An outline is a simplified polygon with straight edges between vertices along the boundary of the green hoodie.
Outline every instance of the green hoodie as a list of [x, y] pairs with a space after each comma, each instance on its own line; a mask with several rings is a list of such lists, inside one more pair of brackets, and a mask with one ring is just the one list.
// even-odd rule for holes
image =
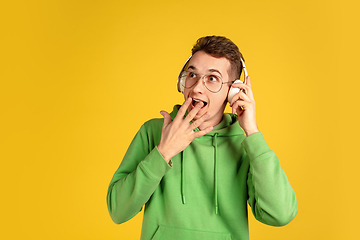
[[[248, 201], [256, 219], [263, 223], [275, 226], [282, 226], [290, 222], [297, 213], [297, 203], [295, 194], [275, 154], [267, 145], [261, 133], [256, 133], [246, 137], [237, 120], [237, 116], [225, 113], [221, 123], [214, 127], [213, 131], [193, 141], [184, 151], [173, 157], [169, 164], [165, 161], [156, 146], [160, 143], [163, 119], [152, 119], [144, 124], [134, 138], [127, 151], [124, 158], [110, 183], [107, 196], [107, 204], [110, 215], [114, 222], [120, 224], [132, 218], [145, 206], [141, 236], [141, 240], [158, 240], [167, 239], [176, 240], [215, 239], [227, 239], [238, 240], [249, 239], [247, 212]], [[171, 114], [172, 120], [176, 116], [179, 106], [177, 104]]]

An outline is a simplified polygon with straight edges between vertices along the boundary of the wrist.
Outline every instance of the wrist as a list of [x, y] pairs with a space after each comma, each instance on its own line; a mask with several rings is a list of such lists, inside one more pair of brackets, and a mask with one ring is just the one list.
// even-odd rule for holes
[[246, 136], [249, 136], [255, 133], [259, 132], [260, 131], [256, 128], [257, 129], [247, 130], [244, 129]]
[[171, 155], [170, 157], [164, 150], [160, 144], [157, 146], [159, 152], [167, 163], [169, 163], [171, 159]]

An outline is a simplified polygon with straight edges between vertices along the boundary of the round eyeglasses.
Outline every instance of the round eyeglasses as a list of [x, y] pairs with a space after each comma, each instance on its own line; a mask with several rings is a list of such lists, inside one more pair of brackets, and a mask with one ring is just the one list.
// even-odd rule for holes
[[[183, 87], [186, 88], [191, 88], [197, 83], [200, 78], [202, 78], [203, 83], [206, 88], [207, 89], [211, 92], [215, 93], [219, 92], [222, 88], [223, 84], [228, 83], [230, 82], [223, 82], [221, 77], [218, 75], [213, 73], [202, 75], [192, 71], [188, 71], [184, 70], [181, 74], [180, 81]], [[232, 84], [235, 81], [231, 81]]]

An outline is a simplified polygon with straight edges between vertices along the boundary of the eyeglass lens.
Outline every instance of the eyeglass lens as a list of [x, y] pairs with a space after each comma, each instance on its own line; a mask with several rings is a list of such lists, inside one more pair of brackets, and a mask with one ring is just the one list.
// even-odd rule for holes
[[190, 88], [194, 86], [198, 81], [201, 77], [202, 79], [204, 84], [207, 89], [212, 92], [219, 92], [222, 86], [222, 80], [219, 75], [213, 74], [209, 74], [203, 75], [203, 76], [194, 72], [188, 71], [184, 71], [183, 75], [181, 76], [185, 78], [185, 81], [182, 82], [186, 85], [183, 86], [186, 88]]

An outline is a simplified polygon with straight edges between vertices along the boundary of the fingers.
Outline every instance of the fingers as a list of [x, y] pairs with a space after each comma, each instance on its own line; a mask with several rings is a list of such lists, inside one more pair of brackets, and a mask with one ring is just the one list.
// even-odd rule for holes
[[[174, 121], [181, 122], [184, 118], [186, 111], [189, 107], [192, 102], [192, 98], [188, 98], [179, 109], [179, 110], [175, 118], [174, 117]], [[185, 122], [190, 123], [201, 109], [204, 105], [204, 103], [202, 102], [197, 103], [194, 108], [189, 112], [185, 118]]]
[[[239, 116], [240, 114], [240, 112], [246, 110], [247, 106], [246, 108], [246, 102], [244, 101], [239, 100], [235, 102], [232, 106], [232, 114], [238, 113]], [[238, 111], [239, 110], [241, 111]]]
[[235, 95], [231, 100], [230, 105], [230, 107], [233, 107], [233, 104], [237, 102], [238, 101], [251, 101], [250, 97], [245, 93], [241, 91]]
[[238, 88], [243, 92], [246, 94], [250, 91], [251, 87], [246, 85], [246, 84], [239, 82], [237, 83], [233, 83], [232, 86], [234, 88]]
[[252, 89], [251, 84], [250, 76], [247, 76], [245, 82], [247, 83], [245, 85], [249, 87], [250, 89], [250, 91], [248, 91], [248, 94], [251, 99], [254, 100], [253, 93]]
[[184, 119], [184, 116], [192, 101], [192, 98], [188, 98], [179, 109], [177, 114], [173, 121], [171, 121], [171, 117], [169, 113], [165, 111], [159, 112], [164, 116], [164, 121], [162, 129], [163, 133], [167, 133], [178, 134], [182, 135], [184, 138], [191, 142], [192, 140], [196, 138], [204, 135], [212, 130], [212, 126], [207, 128], [199, 131], [195, 131], [193, 130], [201, 126], [206, 120], [210, 116], [211, 115], [207, 112], [195, 120], [194, 119], [205, 103], [201, 102], [197, 103], [193, 108], [187, 115]]
[[165, 111], [161, 111], [160, 114], [164, 117], [164, 121], [162, 129], [163, 129], [171, 123], [171, 117], [169, 113]]
[[233, 114], [238, 113], [238, 115], [241, 115], [242, 112], [246, 110], [253, 109], [255, 109], [255, 101], [249, 98], [246, 94], [242, 93], [238, 93], [240, 94], [235, 95], [231, 102], [232, 112]]
[[191, 124], [191, 130], [193, 130], [200, 126], [210, 115], [208, 112], [206, 113], [200, 118], [195, 121]]
[[209, 127], [205, 129], [200, 131], [194, 132], [194, 139], [197, 138], [201, 137], [206, 134], [212, 131], [213, 130], [213, 126]]
[[185, 100], [185, 101], [179, 109], [177, 114], [174, 120], [174, 121], [179, 119], [183, 119], [185, 115], [186, 111], [191, 103], [192, 102], [192, 98], [189, 98]]
[[185, 119], [188, 123], [192, 121], [197, 114], [204, 105], [204, 103], [203, 102], [199, 102], [188, 114]]
[[250, 76], [247, 76], [245, 83], [246, 82], [245, 84], [240, 82], [234, 83], [233, 82], [232, 87], [239, 88], [243, 91], [239, 91], [242, 92], [243, 92], [247, 95], [253, 100], [253, 94], [251, 86]]
[[[232, 107], [232, 112], [233, 114], [238, 113], [238, 115], [241, 115], [244, 110], [249, 109], [249, 107], [255, 104], [255, 101], [252, 94], [252, 90], [251, 87], [246, 84], [238, 83], [237, 82], [236, 86], [243, 89], [247, 89], [244, 91], [240, 91], [232, 98], [230, 102], [230, 106]], [[250, 79], [249, 77], [246, 79]]]
[[251, 88], [251, 85], [250, 76], [247, 76], [245, 80], [246, 85], [250, 86]]

